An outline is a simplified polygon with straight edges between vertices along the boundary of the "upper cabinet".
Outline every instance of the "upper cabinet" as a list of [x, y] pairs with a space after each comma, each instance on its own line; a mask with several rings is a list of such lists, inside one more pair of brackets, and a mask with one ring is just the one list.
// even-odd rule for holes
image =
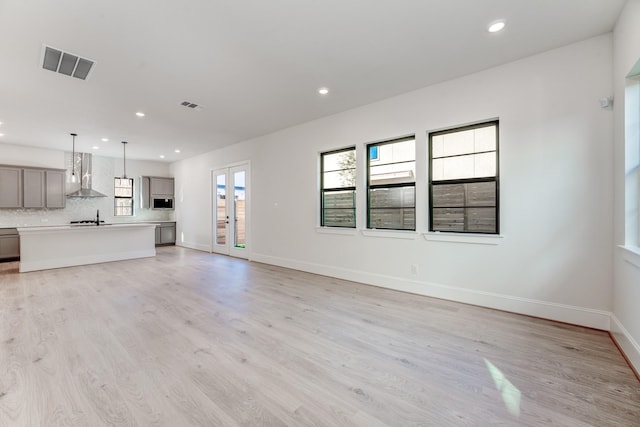
[[174, 210], [174, 178], [141, 176], [140, 181], [140, 206], [143, 208], [170, 210]]
[[0, 208], [17, 208], [22, 207], [23, 203], [22, 202], [22, 168], [0, 166]]
[[49, 208], [64, 208], [66, 204], [65, 184], [66, 174], [64, 170], [46, 170], [46, 206]]
[[174, 178], [150, 177], [150, 195], [174, 195]]
[[9, 166], [0, 166], [0, 208], [64, 208], [66, 203], [65, 192], [65, 170], [54, 170], [31, 168], [25, 168]]
[[23, 169], [23, 207], [28, 208], [41, 208], [46, 207], [45, 196], [45, 171], [37, 169]]

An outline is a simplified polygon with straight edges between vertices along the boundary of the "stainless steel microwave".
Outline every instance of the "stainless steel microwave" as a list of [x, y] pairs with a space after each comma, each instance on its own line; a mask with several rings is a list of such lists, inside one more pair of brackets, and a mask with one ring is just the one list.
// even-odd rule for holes
[[164, 197], [152, 196], [152, 204], [151, 208], [154, 209], [167, 209], [171, 210], [174, 209], [174, 201], [173, 197]]

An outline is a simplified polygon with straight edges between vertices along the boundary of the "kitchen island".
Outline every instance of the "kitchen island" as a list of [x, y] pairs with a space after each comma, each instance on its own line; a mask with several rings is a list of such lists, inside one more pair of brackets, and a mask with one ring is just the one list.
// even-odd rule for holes
[[133, 224], [129, 224], [52, 226], [48, 227], [33, 227], [17, 228], [20, 238], [20, 258], [19, 271], [23, 272], [82, 265], [155, 256], [155, 224]]

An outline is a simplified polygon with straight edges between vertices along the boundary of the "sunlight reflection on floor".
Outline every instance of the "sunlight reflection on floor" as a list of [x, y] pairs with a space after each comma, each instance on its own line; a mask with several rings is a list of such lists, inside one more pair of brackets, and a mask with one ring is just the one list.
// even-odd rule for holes
[[517, 417], [520, 415], [520, 407], [521, 393], [504, 375], [499, 369], [488, 360], [484, 359], [485, 364], [490, 374], [494, 381], [496, 388], [501, 394], [504, 403], [509, 413]]

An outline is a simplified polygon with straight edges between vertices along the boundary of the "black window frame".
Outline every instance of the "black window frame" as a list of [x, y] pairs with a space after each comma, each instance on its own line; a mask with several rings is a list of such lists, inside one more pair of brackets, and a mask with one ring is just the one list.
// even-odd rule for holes
[[[412, 140], [414, 141], [414, 157], [413, 155], [414, 168], [417, 168], [416, 149], [415, 145], [416, 139], [414, 135], [372, 143], [366, 145], [366, 191], [367, 202], [366, 207], [366, 228], [374, 230], [409, 231], [416, 231], [416, 176], [413, 177], [413, 182], [394, 183], [382, 184], [371, 184], [371, 170], [372, 162], [380, 162], [380, 153], [378, 148], [376, 158], [371, 158], [370, 151], [372, 147], [377, 147]], [[371, 190], [382, 188], [402, 188], [404, 187], [412, 187], [414, 204], [413, 209], [413, 228], [372, 227], [371, 222]], [[382, 209], [405, 209], [405, 207], [387, 207]], [[406, 161], [397, 163], [407, 163]]]
[[[461, 234], [487, 234], [496, 235], [500, 234], [500, 164], [499, 147], [500, 143], [499, 136], [499, 120], [493, 120], [475, 124], [462, 126], [434, 132], [428, 133], [429, 195], [429, 232], [447, 232]], [[496, 167], [495, 176], [478, 178], [471, 178], [457, 179], [433, 181], [433, 137], [452, 133], [494, 126], [495, 126], [495, 154]], [[495, 182], [495, 206], [471, 206], [474, 208], [495, 208], [495, 231], [441, 230], [435, 230], [433, 222], [434, 216], [433, 212], [434, 208], [433, 203], [433, 187], [440, 185], [486, 183], [489, 182]], [[474, 154], [480, 154], [485, 152], [474, 152], [464, 154], [440, 157], [439, 158], [453, 157]], [[446, 206], [449, 208], [461, 208], [465, 209], [470, 206], [467, 205], [463, 206]], [[465, 221], [468, 219], [465, 213]]]
[[[114, 177], [114, 216], [134, 216], [134, 178], [126, 178]], [[118, 180], [125, 180], [125, 179], [129, 181], [131, 185], [130, 184], [131, 192], [131, 196], [118, 196], [116, 189], [119, 188], [129, 188], [127, 187], [117, 186]], [[131, 214], [124, 214], [118, 213], [118, 208], [123, 208], [117, 205], [118, 200], [130, 200], [131, 204]]]
[[[320, 226], [323, 227], [346, 228], [356, 228], [357, 224], [357, 203], [356, 198], [357, 188], [356, 184], [357, 176], [357, 166], [356, 147], [354, 146], [320, 153]], [[355, 163], [352, 169], [355, 171], [356, 175], [353, 186], [333, 188], [325, 188], [324, 178], [325, 172], [333, 172], [341, 170], [349, 170], [347, 169], [338, 169], [330, 171], [325, 171], [324, 166], [325, 156], [348, 152], [353, 151]], [[332, 224], [328, 226], [325, 222], [325, 209], [329, 209], [325, 207], [325, 193], [338, 192], [342, 191], [352, 191], [353, 197], [353, 208], [330, 208], [333, 209], [342, 209], [346, 210], [351, 209], [353, 212], [353, 225], [338, 225]]]

